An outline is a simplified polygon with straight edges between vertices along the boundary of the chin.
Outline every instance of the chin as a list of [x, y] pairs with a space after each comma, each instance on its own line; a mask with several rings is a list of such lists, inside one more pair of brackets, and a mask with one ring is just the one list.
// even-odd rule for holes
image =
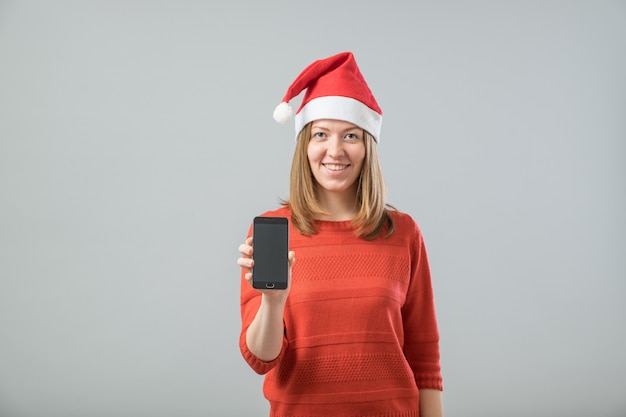
[[349, 193], [354, 191], [354, 187], [350, 186], [333, 184], [318, 184], [321, 190], [329, 192], [338, 193]]

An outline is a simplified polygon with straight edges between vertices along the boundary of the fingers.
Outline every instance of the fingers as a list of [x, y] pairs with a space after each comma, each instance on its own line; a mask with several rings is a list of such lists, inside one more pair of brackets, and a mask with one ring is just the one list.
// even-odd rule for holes
[[289, 271], [288, 280], [288, 284], [289, 288], [291, 284], [292, 272], [292, 268], [295, 262], [295, 252], [293, 251], [289, 251], [288, 255]]
[[254, 261], [252, 258], [246, 257], [241, 257], [237, 259], [237, 264], [241, 267], [245, 269], [250, 270], [253, 266], [254, 265]]
[[[254, 260], [252, 259], [253, 249], [252, 245], [253, 241], [252, 236], [246, 239], [244, 244], [239, 245], [238, 249], [242, 256], [237, 259], [237, 264], [242, 268], [246, 270], [243, 276], [246, 281], [251, 284], [252, 278], [252, 268], [254, 265]], [[294, 264], [296, 259], [294, 251], [289, 251], [288, 255], [289, 269], [289, 278], [291, 278], [291, 269]]]
[[250, 284], [252, 283], [252, 268], [254, 264], [254, 260], [252, 258], [253, 250], [252, 246], [253, 238], [248, 236], [244, 244], [239, 245], [238, 249], [242, 256], [237, 259], [237, 263], [239, 266], [247, 271], [243, 276], [246, 281]]
[[252, 243], [252, 237], [249, 237], [244, 244], [239, 245], [238, 249], [242, 256], [237, 259], [237, 265], [250, 271], [254, 264], [252, 257], [253, 252]]
[[245, 272], [243, 276], [246, 281], [250, 284], [252, 284], [252, 268], [254, 264], [254, 263], [253, 259], [245, 257], [241, 257], [237, 259], [237, 264], [243, 269], [247, 271], [248, 272]]
[[248, 239], [245, 244], [241, 244], [238, 249], [240, 253], [244, 256], [251, 257], [253, 252], [253, 248], [250, 243], [249, 245], [248, 242], [249, 239]]

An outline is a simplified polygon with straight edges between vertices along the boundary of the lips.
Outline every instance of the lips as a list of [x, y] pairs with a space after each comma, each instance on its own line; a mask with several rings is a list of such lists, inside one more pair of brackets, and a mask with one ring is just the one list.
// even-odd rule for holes
[[349, 167], [349, 165], [337, 164], [323, 164], [324, 167], [331, 171], [340, 171], [344, 170]]

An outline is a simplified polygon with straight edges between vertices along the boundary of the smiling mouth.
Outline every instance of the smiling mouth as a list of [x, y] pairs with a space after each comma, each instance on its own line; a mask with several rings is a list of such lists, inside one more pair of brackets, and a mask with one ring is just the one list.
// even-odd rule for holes
[[349, 165], [331, 164], [324, 164], [322, 165], [331, 171], [340, 171], [344, 170], [349, 167]]

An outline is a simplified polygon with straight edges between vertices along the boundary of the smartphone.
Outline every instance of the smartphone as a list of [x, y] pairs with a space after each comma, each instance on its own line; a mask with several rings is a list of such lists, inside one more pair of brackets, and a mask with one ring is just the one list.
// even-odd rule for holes
[[288, 261], [289, 239], [289, 230], [288, 219], [285, 217], [261, 217], [254, 217], [253, 224], [253, 256], [254, 264], [252, 270], [252, 282], [253, 288], [260, 289], [287, 289], [289, 268]]

